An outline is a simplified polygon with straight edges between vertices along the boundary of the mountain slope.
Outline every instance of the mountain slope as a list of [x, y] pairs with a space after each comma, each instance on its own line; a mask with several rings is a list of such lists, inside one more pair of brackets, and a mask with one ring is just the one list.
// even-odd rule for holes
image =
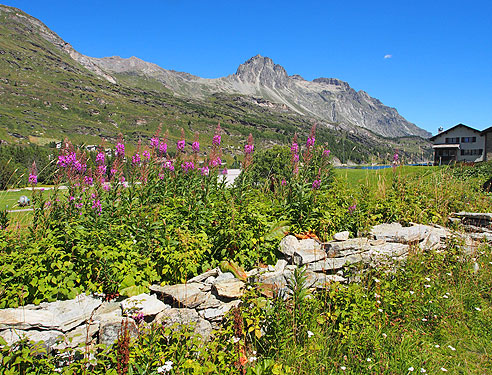
[[[219, 120], [223, 129], [224, 151], [225, 157], [231, 160], [234, 155], [240, 155], [248, 134], [252, 132], [256, 142], [261, 148], [274, 144], [288, 144], [296, 131], [304, 140], [313, 124], [314, 118], [299, 114], [288, 107], [265, 99], [236, 94], [209, 93], [200, 99], [178, 97], [154, 79], [138, 74], [128, 74], [123, 70], [108, 74], [90, 58], [81, 55], [38, 20], [17, 9], [0, 5], [0, 106], [0, 142], [42, 144], [68, 137], [75, 143], [98, 144], [102, 137], [108, 143], [114, 143], [119, 133], [123, 134], [130, 148], [140, 140], [145, 143], [157, 130], [159, 126], [169, 131], [170, 144], [178, 139], [181, 126], [185, 131], [187, 140], [191, 140], [195, 131], [200, 132], [200, 140], [205, 150], [210, 141], [210, 137]], [[412, 159], [420, 158], [419, 146], [428, 151], [429, 143], [417, 137], [408, 148], [396, 140], [383, 138], [369, 131], [350, 124], [344, 125], [318, 120], [317, 141], [323, 142], [343, 161], [350, 159], [357, 162], [372, 160], [378, 153], [383, 157], [397, 149]], [[191, 80], [188, 74], [171, 72], [177, 83]], [[161, 70], [156, 66], [148, 68]], [[141, 60], [134, 59], [138, 65]], [[209, 87], [204, 83], [204, 90]]]
[[204, 98], [216, 92], [253, 96], [285, 105], [295, 112], [345, 126], [349, 124], [365, 128], [383, 136], [394, 137], [412, 135], [428, 137], [429, 133], [404, 119], [395, 109], [386, 106], [363, 91], [356, 91], [350, 87], [348, 83], [332, 78], [318, 78], [312, 81], [308, 81], [297, 75], [289, 76], [283, 67], [274, 63], [270, 58], [257, 55], [239, 66], [235, 74], [216, 79], [206, 79], [184, 73], [164, 69], [154, 64], [146, 62], [135, 57], [124, 59], [116, 56], [96, 59], [88, 58], [97, 66], [110, 74], [138, 75], [158, 81], [173, 92], [184, 97]]

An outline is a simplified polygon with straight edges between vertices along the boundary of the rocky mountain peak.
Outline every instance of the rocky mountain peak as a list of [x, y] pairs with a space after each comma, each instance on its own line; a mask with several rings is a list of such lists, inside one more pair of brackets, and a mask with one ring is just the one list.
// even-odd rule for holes
[[313, 82], [325, 85], [334, 86], [335, 86], [340, 89], [344, 90], [348, 90], [350, 89], [350, 85], [346, 82], [335, 78], [329, 78], [321, 77], [313, 80]]
[[283, 88], [287, 86], [290, 79], [282, 65], [274, 64], [273, 60], [268, 57], [264, 57], [260, 55], [256, 55], [239, 66], [235, 74], [238, 79], [244, 83], [248, 83], [252, 84], [265, 86], [273, 88], [274, 87]]

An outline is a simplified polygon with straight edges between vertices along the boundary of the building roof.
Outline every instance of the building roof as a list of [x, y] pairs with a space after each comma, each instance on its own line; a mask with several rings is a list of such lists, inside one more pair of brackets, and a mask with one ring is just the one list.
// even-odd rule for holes
[[490, 127], [489, 127], [480, 132], [480, 135], [484, 135], [485, 133], [492, 132], [492, 126]]
[[460, 123], [448, 129], [433, 136], [428, 139], [432, 141], [434, 140], [439, 136], [443, 135], [459, 127], [464, 127], [477, 133], [479, 133], [481, 132], [477, 130], [466, 125]]

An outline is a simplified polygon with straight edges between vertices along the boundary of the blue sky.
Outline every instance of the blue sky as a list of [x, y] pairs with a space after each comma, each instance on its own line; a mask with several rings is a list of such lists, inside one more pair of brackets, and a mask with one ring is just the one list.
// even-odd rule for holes
[[492, 126], [492, 1], [443, 1], [439, 0], [389, 1], [255, 1], [183, 1], [179, 0], [117, 1], [0, 0], [2, 4], [14, 6], [38, 18], [81, 53], [96, 57], [118, 55], [124, 57], [136, 56], [169, 69], [188, 72], [202, 77], [213, 78], [235, 73], [238, 65], [256, 54], [270, 57], [290, 74], [299, 74], [310, 80], [319, 77], [334, 77], [347, 81], [355, 90], [364, 90], [387, 105], [394, 107], [408, 120], [433, 133], [441, 126], [446, 128], [461, 122], [480, 129]]

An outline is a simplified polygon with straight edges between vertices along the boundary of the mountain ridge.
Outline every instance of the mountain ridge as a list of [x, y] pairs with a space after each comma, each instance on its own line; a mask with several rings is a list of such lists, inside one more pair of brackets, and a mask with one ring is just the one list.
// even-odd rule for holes
[[347, 123], [365, 128], [387, 137], [415, 135], [427, 138], [430, 133], [405, 120], [395, 108], [386, 106], [378, 99], [372, 97], [364, 90], [355, 91], [347, 82], [334, 78], [319, 77], [309, 81], [296, 74], [289, 76], [284, 68], [268, 57], [256, 55], [239, 65], [235, 73], [224, 77], [216, 78], [203, 78], [187, 73], [164, 69], [156, 64], [147, 62], [135, 57], [127, 58], [115, 57], [89, 58], [96, 65], [108, 74], [119, 73], [141, 75], [158, 81], [177, 95], [202, 99], [219, 92], [233, 94], [242, 94], [261, 98], [286, 105], [295, 112], [335, 123]]

